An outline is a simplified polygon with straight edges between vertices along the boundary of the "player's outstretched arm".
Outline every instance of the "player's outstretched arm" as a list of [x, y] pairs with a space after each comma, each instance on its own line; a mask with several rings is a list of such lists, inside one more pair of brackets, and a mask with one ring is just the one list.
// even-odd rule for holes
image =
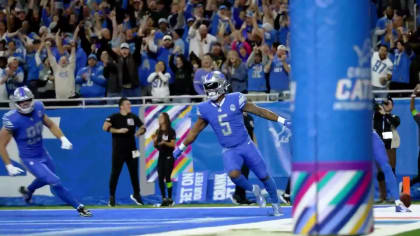
[[243, 111], [245, 111], [256, 115], [269, 120], [278, 122], [284, 125], [285, 125], [290, 121], [288, 121], [284, 118], [267, 109], [263, 108], [260, 107], [251, 102], [248, 101], [244, 106]]
[[181, 143], [181, 145], [177, 147], [173, 153], [174, 158], [176, 158], [180, 156], [182, 152], [186, 149], [187, 146], [194, 142], [197, 137], [199, 134], [208, 124], [206, 121], [200, 118], [198, 118], [198, 119], [193, 126], [187, 136], [183, 143]]
[[8, 174], [12, 176], [17, 175], [23, 172], [23, 170], [19, 168], [12, 165], [9, 155], [6, 148], [12, 137], [12, 135], [6, 128], [2, 128], [0, 131], [0, 153], [2, 160], [5, 165], [8, 172]]
[[72, 144], [64, 135], [61, 129], [45, 114], [44, 117], [43, 122], [46, 127], [48, 127], [52, 134], [56, 137], [61, 140], [62, 143], [61, 148], [64, 149], [72, 149]]

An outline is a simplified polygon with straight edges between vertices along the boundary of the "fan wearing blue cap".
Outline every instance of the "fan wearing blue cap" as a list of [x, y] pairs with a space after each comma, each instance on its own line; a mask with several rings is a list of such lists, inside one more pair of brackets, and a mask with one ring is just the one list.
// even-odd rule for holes
[[222, 5], [219, 7], [219, 11], [214, 16], [212, 19], [210, 26], [210, 30], [209, 30], [212, 35], [217, 35], [219, 31], [223, 28], [225, 33], [229, 34], [231, 32], [229, 20], [230, 20], [230, 18], [228, 14], [228, 9], [226, 5]]
[[77, 74], [76, 79], [76, 83], [81, 85], [80, 92], [81, 97], [104, 97], [105, 95], [106, 81], [103, 75], [103, 66], [97, 64], [97, 58], [95, 54], [90, 54], [88, 57], [88, 65], [80, 70]]

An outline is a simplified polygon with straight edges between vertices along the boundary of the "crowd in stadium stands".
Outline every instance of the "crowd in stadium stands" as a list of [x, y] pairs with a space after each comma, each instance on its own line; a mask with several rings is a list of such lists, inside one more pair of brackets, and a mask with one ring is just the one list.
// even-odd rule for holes
[[[156, 96], [156, 102], [168, 101], [167, 95], [188, 95], [203, 94], [202, 79], [210, 70], [221, 70], [226, 76], [234, 91], [259, 94], [269, 92], [281, 93], [289, 88], [291, 66], [290, 61], [288, 0], [75, 0], [0, 0], [0, 100], [5, 100], [16, 87], [26, 84], [38, 98], [120, 97]], [[391, 89], [411, 88], [419, 82], [420, 60], [420, 32], [414, 28], [413, 23], [420, 18], [414, 15], [414, 0], [372, 0], [372, 25], [374, 48], [380, 43], [387, 46], [389, 58], [393, 64], [391, 83]], [[178, 98], [183, 102], [188, 102], [188, 98]]]

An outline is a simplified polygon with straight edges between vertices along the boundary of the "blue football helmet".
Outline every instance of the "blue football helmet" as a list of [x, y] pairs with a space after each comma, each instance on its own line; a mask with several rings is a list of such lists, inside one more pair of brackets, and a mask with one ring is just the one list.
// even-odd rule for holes
[[[26, 87], [19, 87], [17, 88], [16, 88], [12, 96], [11, 95], [11, 99], [13, 103], [16, 107], [19, 112], [23, 114], [28, 114], [32, 112], [34, 108], [34, 103], [33, 101], [34, 97], [31, 91]], [[30, 104], [23, 107], [21, 103], [26, 101], [30, 101]]]
[[204, 90], [208, 98], [214, 101], [218, 99], [220, 96], [226, 93], [228, 84], [223, 73], [219, 71], [214, 71], [207, 74], [203, 82]]

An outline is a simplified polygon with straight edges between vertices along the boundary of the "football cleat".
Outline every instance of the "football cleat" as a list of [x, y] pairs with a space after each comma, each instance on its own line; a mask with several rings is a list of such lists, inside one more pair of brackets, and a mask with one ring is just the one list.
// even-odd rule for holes
[[261, 190], [259, 186], [257, 185], [253, 185], [253, 189], [252, 191], [255, 197], [256, 197], [256, 201], [258, 205], [262, 208], [264, 208], [266, 205], [266, 201], [262, 193], [261, 194]]
[[283, 215], [281, 211], [281, 209], [279, 203], [273, 203], [272, 206], [273, 211], [272, 216], [279, 216]]
[[21, 194], [24, 200], [27, 204], [31, 204], [32, 202], [32, 195], [26, 187], [22, 186], [19, 189], [19, 191]]
[[80, 216], [85, 217], [91, 217], [92, 215], [92, 214], [88, 209], [87, 210], [83, 204], [80, 204], [77, 209], [78, 212]]
[[402, 203], [397, 204], [395, 207], [395, 211], [398, 212], [410, 212], [412, 211], [408, 208], [401, 202]]

